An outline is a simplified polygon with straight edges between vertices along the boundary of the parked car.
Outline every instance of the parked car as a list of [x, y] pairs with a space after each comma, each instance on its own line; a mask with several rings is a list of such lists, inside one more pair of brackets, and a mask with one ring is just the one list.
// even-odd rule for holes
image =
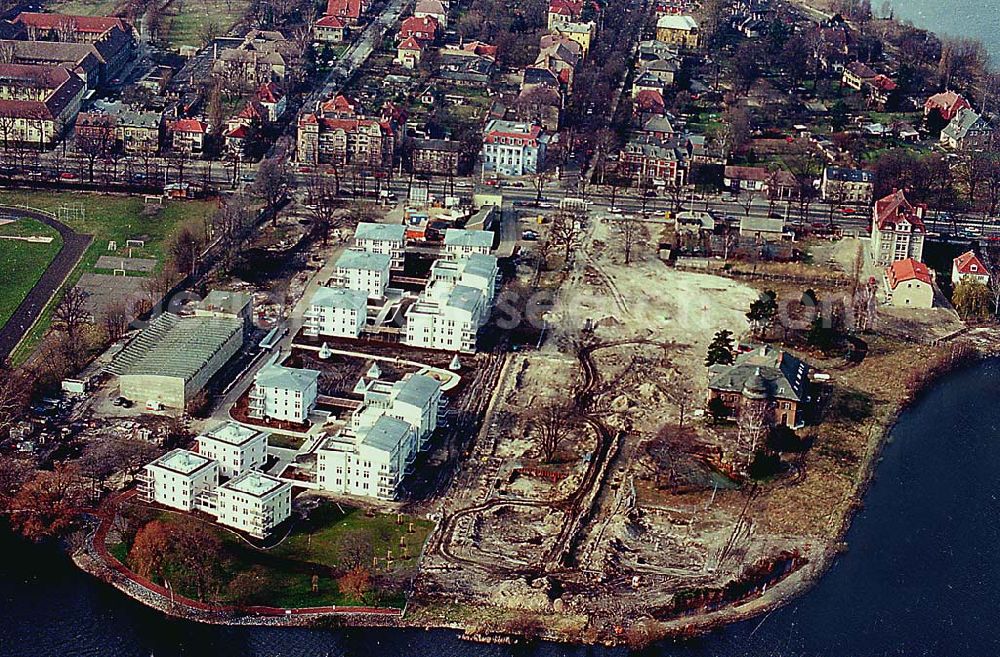
[[522, 232], [522, 239], [526, 241], [536, 241], [540, 235], [536, 231], [530, 230], [526, 230]]
[[58, 176], [62, 180], [68, 180], [70, 181], [79, 179], [79, 176], [77, 174], [70, 172], [63, 172]]

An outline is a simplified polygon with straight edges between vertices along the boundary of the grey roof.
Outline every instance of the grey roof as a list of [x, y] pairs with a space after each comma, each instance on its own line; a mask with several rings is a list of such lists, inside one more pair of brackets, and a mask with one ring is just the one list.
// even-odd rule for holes
[[980, 130], [984, 130], [988, 129], [988, 125], [977, 112], [968, 108], [963, 108], [957, 112], [954, 117], [942, 131], [945, 135], [957, 139], [964, 139], [973, 128]]
[[311, 305], [320, 306], [330, 308], [352, 309], [360, 312], [366, 310], [367, 302], [367, 296], [366, 292], [346, 288], [320, 287], [314, 294], [311, 300]]
[[494, 275], [498, 266], [498, 262], [495, 256], [485, 254], [475, 253], [467, 257], [464, 269], [464, 273], [468, 273], [476, 275], [487, 276]]
[[421, 408], [429, 402], [440, 389], [440, 383], [435, 379], [427, 375], [419, 374], [415, 374], [399, 382], [399, 388], [396, 397], [398, 401], [412, 405]]
[[662, 115], [651, 115], [643, 124], [641, 129], [645, 132], [651, 132], [674, 133], [674, 128], [669, 117]]
[[444, 241], [445, 245], [450, 246], [457, 246], [480, 247], [492, 248], [494, 233], [490, 231], [480, 230], [467, 230], [450, 228], [446, 230]]
[[275, 364], [265, 366], [259, 370], [255, 378], [255, 383], [259, 386], [269, 388], [277, 388], [295, 391], [305, 391], [317, 382], [320, 373], [315, 370], [290, 368]]
[[180, 317], [171, 313], [163, 313], [151, 321], [116, 357], [106, 370], [115, 375], [154, 375], [182, 378], [185, 382], [194, 378], [233, 336], [243, 331], [243, 321], [237, 318], [203, 317]]
[[688, 31], [698, 29], [698, 24], [694, 18], [688, 15], [664, 15], [658, 19], [656, 24], [657, 28], [684, 30]]
[[336, 267], [349, 269], [376, 270], [380, 271], [389, 268], [391, 262], [391, 258], [388, 254], [375, 253], [351, 249], [344, 252], [338, 259], [336, 263]]
[[453, 288], [450, 293], [446, 305], [461, 309], [471, 313], [475, 310], [483, 296], [483, 291], [471, 287], [459, 285]]
[[768, 398], [790, 400], [799, 402], [805, 400], [809, 368], [805, 363], [788, 353], [766, 345], [739, 356], [732, 366], [715, 365], [710, 368], [709, 389], [757, 396], [764, 392]]
[[190, 475], [206, 467], [210, 467], [215, 461], [195, 452], [179, 448], [177, 448], [159, 457], [147, 465], [163, 468], [184, 475]]
[[831, 180], [858, 183], [873, 183], [875, 173], [861, 169], [857, 169], [841, 167], [834, 167], [826, 167], [825, 172], [826, 178]]
[[235, 422], [226, 421], [201, 434], [197, 439], [205, 438], [237, 446], [243, 445], [252, 440], [264, 434], [258, 430], [243, 426]]
[[401, 224], [387, 224], [363, 222], [357, 225], [355, 233], [355, 240], [379, 240], [403, 242], [405, 238], [405, 227]]
[[394, 452], [405, 439], [412, 429], [410, 424], [391, 416], [383, 415], [377, 419], [373, 425], [369, 428], [361, 440], [361, 444], [388, 452]]

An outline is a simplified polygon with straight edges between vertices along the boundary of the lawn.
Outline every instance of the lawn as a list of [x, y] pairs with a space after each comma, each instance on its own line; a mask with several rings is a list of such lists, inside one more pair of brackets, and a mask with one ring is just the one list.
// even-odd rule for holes
[[75, 15], [80, 15], [99, 16], [110, 15], [120, 3], [119, 0], [59, 0], [47, 6], [47, 10], [56, 13], [63, 13]]
[[[244, 602], [285, 608], [336, 605], [376, 604], [401, 608], [405, 602], [405, 584], [416, 571], [418, 558], [422, 545], [433, 526], [431, 522], [404, 516], [402, 524], [396, 525], [396, 515], [377, 514], [370, 517], [360, 509], [325, 501], [310, 513], [309, 518], [293, 526], [291, 535], [274, 547], [263, 549], [252, 547], [236, 534], [217, 525], [175, 512], [159, 512], [157, 517], [171, 522], [192, 521], [199, 523], [221, 539], [224, 549], [216, 557], [221, 565], [220, 602], [236, 602], [229, 590], [229, 583], [239, 576], [248, 573], [257, 574], [262, 584], [258, 592]], [[372, 572], [377, 593], [365, 600], [350, 599], [339, 591], [336, 578], [344, 569], [343, 554], [364, 555], [364, 562], [370, 571], [372, 557], [377, 557], [380, 565]], [[111, 553], [117, 557], [127, 554], [127, 546], [118, 543], [108, 546]], [[409, 558], [402, 559], [401, 536], [408, 547]], [[392, 565], [388, 566], [384, 557], [391, 548], [394, 558]], [[318, 577], [318, 593], [311, 592], [313, 575]], [[413, 521], [414, 533], [408, 533], [408, 524]], [[146, 507], [133, 507], [139, 514]], [[193, 597], [193, 592], [181, 591]]]
[[203, 43], [202, 34], [204, 26], [214, 21], [218, 35], [224, 35], [243, 17], [249, 6], [249, 0], [179, 0], [173, 5], [180, 8], [177, 14], [169, 17], [169, 27], [166, 38], [167, 46], [175, 48], [186, 46], [202, 47]]
[[55, 238], [49, 243], [31, 243], [19, 240], [0, 239], [0, 272], [4, 272], [0, 285], [0, 328], [5, 324], [31, 289], [37, 282], [61, 248], [62, 240], [56, 231], [33, 219], [25, 219], [0, 226], [0, 235], [13, 236], [47, 236]]
[[[142, 197], [135, 197], [89, 193], [36, 191], [2, 191], [0, 195], [0, 205], [24, 205], [57, 213], [60, 207], [71, 206], [84, 208], [84, 216], [64, 217], [62, 221], [78, 232], [94, 235], [94, 241], [85, 253], [80, 264], [68, 278], [68, 284], [75, 284], [82, 273], [93, 271], [99, 256], [109, 254], [126, 255], [125, 242], [129, 239], [143, 239], [146, 245], [131, 252], [134, 257], [157, 259], [162, 267], [167, 241], [183, 223], [203, 223], [209, 219], [217, 207], [214, 201], [170, 201], [161, 206], [144, 206]], [[50, 303], [34, 328], [13, 355], [15, 362], [23, 362], [32, 352], [48, 328], [53, 304]], [[115, 242], [118, 248], [115, 252], [109, 251], [109, 242]]]

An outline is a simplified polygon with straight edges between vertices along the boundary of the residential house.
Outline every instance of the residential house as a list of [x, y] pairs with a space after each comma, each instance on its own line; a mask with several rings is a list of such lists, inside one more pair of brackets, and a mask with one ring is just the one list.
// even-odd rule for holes
[[446, 47], [438, 51], [436, 78], [460, 87], [488, 88], [495, 69], [495, 47], [491, 55], [488, 48], [481, 52], [477, 49]]
[[313, 39], [316, 43], [323, 44], [331, 43], [336, 44], [342, 43], [345, 39], [347, 34], [347, 26], [345, 20], [340, 17], [333, 15], [326, 15], [317, 20], [314, 24], [313, 29]]
[[448, 3], [440, 0], [417, 0], [413, 13], [414, 17], [421, 18], [428, 17], [433, 18], [439, 23], [442, 29], [446, 29], [448, 25]]
[[359, 21], [361, 17], [367, 10], [370, 3], [365, 0], [328, 0], [325, 16], [331, 16], [339, 19], [348, 25], [356, 25]]
[[974, 251], [970, 250], [953, 259], [953, 265], [951, 275], [951, 281], [953, 285], [957, 285], [960, 281], [966, 277], [970, 278], [985, 285], [989, 285], [990, 279], [990, 274], [982, 260], [976, 255]]
[[929, 118], [932, 114], [936, 114], [944, 124], [949, 123], [957, 114], [961, 109], [971, 109], [971, 105], [962, 95], [950, 90], [932, 95], [928, 98], [924, 105], [924, 116]]
[[963, 108], [956, 113], [954, 117], [941, 132], [940, 143], [951, 149], [960, 151], [983, 150], [989, 147], [994, 135], [993, 128], [986, 119], [971, 109]]
[[536, 173], [544, 167], [545, 154], [550, 138], [540, 126], [524, 122], [514, 122], [494, 119], [488, 122], [484, 131], [483, 164], [484, 171], [491, 171], [506, 176], [519, 176]]
[[782, 240], [785, 232], [785, 223], [783, 218], [777, 217], [759, 217], [748, 215], [744, 215], [740, 217], [739, 233], [741, 237], [752, 239], [756, 242], [774, 242]]
[[700, 45], [701, 35], [697, 21], [690, 15], [664, 15], [657, 20], [656, 27], [656, 39], [664, 43], [691, 49], [697, 49]]
[[402, 269], [404, 265], [405, 235], [405, 227], [400, 224], [388, 224], [365, 222], [360, 222], [355, 229], [354, 240], [354, 248], [373, 253], [389, 256], [391, 269]]
[[871, 83], [876, 78], [876, 72], [862, 62], [856, 61], [845, 67], [842, 76], [842, 83], [851, 88], [857, 91], [861, 91], [866, 85]]
[[161, 135], [162, 117], [161, 112], [133, 110], [120, 102], [110, 102], [96, 101], [92, 111], [79, 113], [76, 122], [76, 139], [79, 144], [81, 139], [87, 141], [90, 145], [101, 144], [110, 136], [108, 152], [116, 150], [128, 154], [155, 154], [159, 151]]
[[879, 200], [874, 204], [870, 245], [874, 263], [880, 267], [887, 267], [894, 261], [909, 259], [920, 261], [922, 257], [924, 241], [926, 231], [923, 219], [925, 206], [912, 204], [906, 199], [902, 190], [898, 190]]
[[682, 152], [676, 140], [661, 140], [651, 135], [633, 136], [627, 141], [619, 156], [619, 161], [629, 173], [640, 182], [660, 182], [671, 185], [683, 185], [686, 173]]
[[445, 175], [457, 175], [459, 163], [461, 157], [462, 147], [460, 143], [455, 141], [438, 139], [413, 139], [411, 171], [415, 172]]
[[292, 46], [279, 31], [251, 30], [237, 46], [223, 49], [216, 54], [213, 64], [213, 71], [223, 79], [239, 83], [250, 89], [256, 88], [269, 82], [282, 82], [286, 76], [287, 65], [285, 54]]
[[723, 180], [725, 186], [730, 188], [734, 193], [747, 192], [760, 192], [766, 194], [770, 198], [781, 200], [789, 200], [797, 194], [798, 183], [794, 176], [788, 171], [781, 169], [770, 170], [763, 167], [725, 166]]
[[146, 465], [138, 478], [139, 484], [139, 495], [145, 501], [184, 511], [191, 511], [198, 507], [200, 499], [211, 493], [218, 486], [219, 476], [219, 465], [217, 461], [197, 453], [182, 449], [174, 449]]
[[320, 286], [310, 300], [310, 305], [305, 314], [305, 334], [311, 336], [324, 336], [354, 338], [359, 338], [367, 320], [367, 292], [346, 288]]
[[276, 527], [286, 520], [291, 514], [291, 484], [275, 477], [256, 471], [249, 471], [216, 488], [216, 514], [218, 523], [246, 533], [257, 539], [263, 539]]
[[324, 441], [316, 452], [317, 458], [316, 477], [319, 488], [333, 493], [389, 500], [395, 499], [400, 483], [411, 468], [417, 452], [412, 429], [408, 423], [387, 415], [382, 415], [370, 426], [359, 432], [346, 427]]
[[68, 43], [64, 42], [4, 40], [0, 42], [0, 48], [9, 51], [10, 63], [52, 66], [64, 66], [81, 77], [90, 89], [96, 89], [108, 84], [124, 73], [127, 67], [133, 62], [135, 54], [135, 45], [130, 35], [117, 28], [113, 28], [95, 42]]
[[61, 137], [77, 116], [86, 88], [84, 81], [75, 73], [61, 66], [50, 66], [0, 63], [0, 114], [8, 119], [4, 129], [4, 140], [10, 143], [50, 147]]
[[396, 63], [408, 69], [415, 69], [420, 62], [422, 58], [424, 48], [421, 41], [411, 35], [398, 44], [397, 49]]
[[831, 203], [868, 205], [872, 201], [874, 186], [874, 173], [867, 170], [830, 166], [824, 169], [820, 188], [822, 201]]
[[351, 118], [330, 117], [305, 111], [299, 116], [297, 138], [297, 160], [309, 164], [355, 164], [378, 168], [391, 163], [395, 145], [395, 134], [390, 122], [361, 117]]
[[287, 109], [287, 99], [286, 95], [278, 85], [273, 82], [267, 82], [258, 87], [256, 94], [256, 101], [266, 112], [265, 120], [269, 123], [277, 122], [285, 113]]
[[926, 265], [912, 258], [905, 258], [891, 263], [885, 268], [884, 281], [884, 291], [888, 302], [893, 306], [899, 307], [928, 309], [933, 307], [934, 293], [933, 275]]
[[399, 38], [401, 41], [412, 37], [420, 41], [430, 44], [437, 40], [442, 32], [440, 23], [435, 18], [428, 16], [421, 17], [411, 16], [402, 22], [399, 33]]
[[226, 421], [197, 436], [198, 454], [218, 462], [220, 475], [228, 478], [237, 477], [250, 471], [262, 469], [267, 459], [267, 451], [269, 434], [230, 421]]
[[777, 424], [797, 428], [805, 425], [805, 410], [810, 400], [809, 366], [789, 353], [764, 344], [746, 353], [739, 354], [731, 365], [713, 365], [709, 370], [709, 387], [708, 402], [720, 398], [732, 417], [737, 418], [749, 407], [763, 405]]
[[893, 99], [898, 86], [894, 80], [883, 74], [877, 74], [868, 86], [868, 103], [880, 111], [884, 111], [893, 104]]
[[351, 289], [366, 292], [369, 298], [375, 299], [384, 297], [389, 283], [390, 259], [389, 255], [354, 249], [348, 249], [338, 258], [334, 272], [334, 280], [337, 285]]
[[134, 34], [132, 27], [124, 19], [116, 17], [71, 15], [60, 13], [46, 13], [22, 12], [13, 19], [13, 24], [23, 26], [27, 39], [34, 41], [55, 41], [79, 43], [96, 43], [106, 36], [109, 32], [116, 29], [130, 35]]
[[575, 42], [580, 45], [582, 52], [582, 56], [586, 57], [590, 49], [591, 43], [596, 33], [596, 24], [593, 22], [562, 22], [554, 25], [550, 28], [553, 33]]
[[317, 400], [319, 372], [314, 370], [290, 368], [275, 364], [267, 364], [257, 372], [249, 398], [249, 415], [253, 418], [300, 423], [305, 423]]
[[584, 4], [583, 0], [550, 0], [547, 15], [547, 28], [552, 31], [557, 25], [567, 23], [579, 21], [582, 15]]
[[663, 93], [658, 89], [640, 89], [637, 91], [635, 85], [633, 88], [633, 111], [635, 116], [641, 119], [650, 120], [654, 117], [659, 116], [663, 116], [666, 112], [666, 107]]
[[170, 126], [172, 147], [176, 151], [189, 154], [199, 154], [203, 152], [207, 131], [207, 124], [197, 119], [180, 119], [173, 122]]

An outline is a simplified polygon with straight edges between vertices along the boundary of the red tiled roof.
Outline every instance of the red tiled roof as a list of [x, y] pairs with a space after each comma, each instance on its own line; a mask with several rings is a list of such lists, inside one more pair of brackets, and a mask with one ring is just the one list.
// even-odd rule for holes
[[345, 23], [338, 17], [334, 15], [326, 15], [318, 20], [315, 25], [318, 27], [324, 27], [328, 28], [341, 29], [345, 27]]
[[332, 99], [321, 104], [321, 110], [323, 113], [346, 114], [355, 115], [358, 111], [357, 103], [342, 94], [339, 94]]
[[268, 82], [260, 86], [257, 91], [257, 97], [259, 101], [263, 103], [274, 104], [278, 103], [284, 96], [284, 95], [280, 88], [273, 82]]
[[479, 56], [495, 60], [497, 55], [498, 50], [497, 46], [491, 45], [481, 41], [472, 41], [462, 45], [462, 50], [473, 53]]
[[363, 12], [362, 0], [328, 0], [326, 15], [357, 20]]
[[935, 109], [940, 112], [944, 120], [950, 121], [959, 110], [971, 107], [967, 100], [963, 97], [955, 92], [949, 90], [929, 97], [925, 104], [925, 113]]
[[78, 32], [93, 33], [102, 33], [116, 26], [127, 32], [126, 24], [119, 17], [81, 16], [57, 13], [41, 13], [23, 12], [15, 18], [14, 22], [38, 29], [45, 30], [50, 30], [69, 25]]
[[962, 254], [954, 259], [954, 267], [960, 274], [964, 275], [968, 274], [973, 275], [988, 275], [987, 268], [974, 252], [970, 250]]
[[762, 182], [767, 180], [769, 176], [767, 169], [760, 167], [733, 166], [731, 165], [724, 168], [724, 177], [730, 179], [758, 181]]
[[198, 133], [202, 133], [206, 132], [206, 127], [204, 123], [196, 119], [179, 119], [173, 123], [172, 127], [174, 132]]
[[440, 29], [440, 24], [436, 19], [430, 16], [418, 17], [412, 16], [403, 21], [400, 28], [400, 37], [404, 39], [410, 36], [414, 36], [420, 34], [436, 35]]
[[888, 267], [889, 283], [891, 288], [895, 289], [899, 283], [911, 280], [917, 280], [932, 285], [933, 279], [929, 270], [926, 265], [912, 258], [907, 259], [895, 261]]
[[247, 136], [247, 127], [241, 124], [232, 128], [225, 133], [225, 138], [240, 139], [245, 139]]
[[397, 50], [418, 51], [422, 51], [422, 47], [419, 41], [413, 36], [409, 36], [400, 43]]
[[877, 74], [872, 82], [874, 86], [884, 91], [891, 92], [897, 88], [897, 84], [889, 77], [883, 74]]
[[642, 112], [649, 112], [662, 113], [665, 109], [665, 102], [661, 92], [657, 90], [642, 90], [637, 93], [635, 99], [635, 106]]
[[903, 190], [898, 190], [875, 202], [874, 213], [876, 224], [880, 230], [890, 226], [894, 227], [898, 221], [904, 220], [912, 224], [917, 232], [924, 232], [924, 224], [922, 220], [922, 208], [915, 207], [906, 199]]

